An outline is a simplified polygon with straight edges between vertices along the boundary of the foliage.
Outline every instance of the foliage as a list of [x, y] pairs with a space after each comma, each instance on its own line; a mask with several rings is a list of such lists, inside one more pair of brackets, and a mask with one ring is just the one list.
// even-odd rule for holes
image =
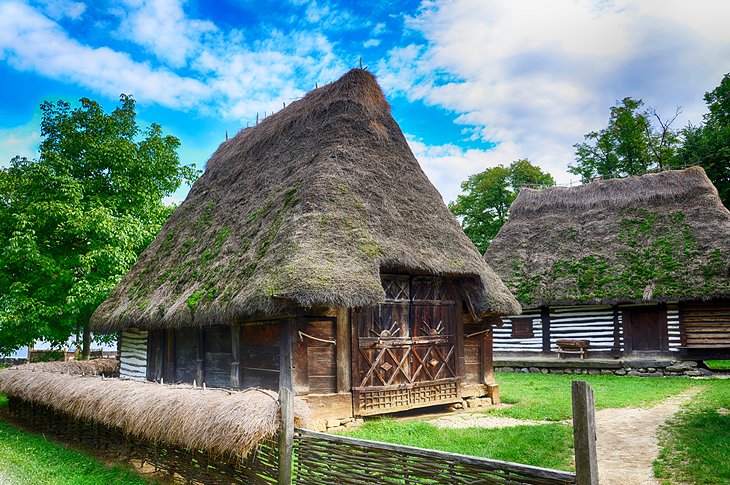
[[585, 142], [574, 144], [576, 165], [569, 166], [568, 171], [580, 176], [584, 183], [590, 182], [594, 177], [611, 178], [639, 175], [655, 170], [662, 170], [668, 167], [679, 143], [678, 134], [670, 128], [679, 111], [672, 118], [665, 121], [653, 110], [641, 110], [644, 101], [626, 97], [611, 108], [607, 127], [599, 131], [592, 131], [584, 136]]
[[706, 382], [708, 389], [665, 424], [660, 433], [660, 454], [654, 465], [655, 474], [671, 483], [725, 484], [730, 482], [730, 467], [727, 458], [730, 454], [730, 386], [720, 380]]
[[163, 133], [161, 127], [155, 124], [143, 130], [136, 122], [135, 101], [130, 97], [122, 94], [119, 106], [107, 115], [95, 101], [84, 98], [76, 109], [64, 101], [42, 103], [40, 156], [36, 161], [15, 157], [8, 168], [0, 170], [0, 353], [7, 353], [41, 338], [59, 346], [72, 334], [87, 328], [89, 317], [135, 260], [137, 256], [152, 240], [173, 209], [162, 203], [163, 197], [171, 194], [184, 182], [192, 182], [198, 173], [192, 166], [181, 166], [177, 152], [179, 140]]
[[[0, 483], [21, 483], [31, 485], [57, 485], [78, 484], [91, 485], [122, 484], [143, 484], [148, 482], [132, 472], [118, 467], [107, 467], [84, 453], [71, 450], [64, 446], [50, 441], [44, 436], [28, 433], [0, 420]], [[0, 394], [0, 406], [6, 406], [6, 398]]]
[[497, 373], [496, 380], [499, 385], [502, 402], [514, 404], [510, 407], [499, 409], [488, 408], [485, 412], [492, 416], [501, 416], [522, 419], [557, 421], [571, 419], [572, 414], [571, 403], [571, 381], [576, 380], [584, 380], [593, 387], [596, 409], [634, 407], [650, 407], [695, 385], [697, 381], [685, 378], [664, 378], [660, 379], [609, 375], [585, 375]]
[[420, 421], [401, 422], [389, 419], [367, 420], [364, 426], [352, 432], [351, 436], [362, 439], [374, 440], [482, 457], [555, 469], [571, 470], [575, 467], [572, 462], [572, 431], [569, 426], [557, 423], [537, 426], [520, 426], [497, 429], [472, 428], [460, 429], [439, 428], [431, 424]]
[[454, 215], [461, 218], [464, 231], [481, 252], [484, 253], [507, 219], [508, 210], [515, 199], [520, 188], [525, 186], [541, 188], [555, 185], [554, 177], [532, 164], [526, 159], [514, 161], [508, 168], [501, 165], [487, 169], [480, 173], [472, 175], [466, 181], [461, 184], [461, 189], [466, 193], [458, 196], [456, 201], [449, 204], [449, 208]]
[[704, 115], [704, 124], [700, 126], [689, 125], [682, 130], [683, 144], [679, 150], [673, 162], [675, 166], [701, 165], [716, 187], [725, 206], [730, 208], [730, 74], [726, 74], [717, 88], [705, 94], [704, 98], [708, 106], [709, 112]]

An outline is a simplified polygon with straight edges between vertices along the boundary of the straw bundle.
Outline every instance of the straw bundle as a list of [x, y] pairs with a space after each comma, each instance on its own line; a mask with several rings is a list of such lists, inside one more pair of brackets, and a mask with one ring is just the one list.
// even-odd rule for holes
[[119, 373], [119, 361], [115, 358], [98, 358], [100, 359], [82, 360], [60, 361], [28, 363], [12, 367], [13, 370], [24, 370], [34, 372], [51, 372], [67, 374], [84, 375], [100, 375], [111, 376]]
[[[120, 429], [134, 437], [183, 448], [204, 450], [216, 455], [232, 458], [244, 458], [258, 443], [277, 434], [280, 421], [277, 396], [274, 392], [252, 389], [238, 392], [156, 384], [116, 379], [108, 379], [14, 369], [0, 372], [0, 391], [13, 397], [47, 406], [76, 418]], [[300, 399], [295, 399], [295, 425], [301, 426], [308, 411], [305, 404]]]

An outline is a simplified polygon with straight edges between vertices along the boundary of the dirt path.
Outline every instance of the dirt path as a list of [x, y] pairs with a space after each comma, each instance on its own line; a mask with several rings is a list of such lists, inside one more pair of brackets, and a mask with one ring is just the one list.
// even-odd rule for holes
[[[597, 438], [597, 448], [599, 471], [599, 484], [604, 485], [656, 485], [660, 483], [653, 475], [652, 464], [659, 451], [656, 434], [659, 426], [677, 412], [683, 404], [701, 391], [697, 388], [690, 388], [682, 393], [672, 397], [649, 409], [625, 408], [604, 409], [596, 412]], [[448, 428], [461, 428], [474, 427], [497, 428], [524, 425], [535, 425], [551, 423], [547, 421], [533, 421], [508, 418], [486, 416], [480, 413], [460, 413], [429, 420], [436, 426]]]
[[680, 407], [701, 391], [697, 388], [691, 388], [649, 409], [621, 408], [600, 410], [596, 412], [597, 438], [597, 448], [599, 471], [599, 482], [603, 485], [653, 485], [661, 483], [653, 476], [652, 463], [659, 451], [656, 434], [658, 427], [678, 411]]

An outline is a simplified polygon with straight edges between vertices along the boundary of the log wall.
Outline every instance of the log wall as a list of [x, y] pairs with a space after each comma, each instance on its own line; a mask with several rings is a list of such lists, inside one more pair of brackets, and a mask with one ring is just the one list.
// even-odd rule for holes
[[120, 369], [120, 377], [125, 378], [142, 381], [146, 379], [147, 373], [147, 336], [148, 332], [143, 330], [125, 330], [121, 336]]

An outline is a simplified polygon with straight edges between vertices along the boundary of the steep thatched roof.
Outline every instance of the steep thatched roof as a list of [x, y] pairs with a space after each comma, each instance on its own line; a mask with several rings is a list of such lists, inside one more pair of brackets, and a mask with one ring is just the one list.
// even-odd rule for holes
[[[28, 401], [41, 404], [80, 419], [120, 429], [134, 437], [186, 448], [205, 450], [218, 455], [234, 457], [243, 457], [263, 440], [273, 437], [279, 429], [280, 417], [277, 395], [273, 392], [256, 389], [235, 392], [216, 389], [195, 389], [189, 386], [172, 386], [146, 382], [83, 376], [70, 374], [29, 370], [22, 367], [0, 371], [0, 392]], [[302, 426], [308, 410], [302, 400], [295, 398], [295, 425]]]
[[572, 188], [552, 188], [540, 191], [523, 189], [511, 207], [508, 220], [485, 254], [485, 260], [497, 271], [525, 308], [548, 304], [613, 303], [678, 301], [730, 297], [730, 214], [720, 201], [717, 191], [701, 168], [694, 167], [681, 171], [669, 171], [637, 177], [600, 181]]
[[119, 372], [119, 361], [115, 358], [95, 358], [97, 359], [83, 360], [57, 361], [45, 362], [27, 363], [15, 366], [9, 368], [13, 370], [24, 370], [34, 372], [51, 372], [67, 374], [116, 376]]
[[519, 306], [464, 233], [415, 159], [373, 75], [363, 70], [352, 70], [335, 82], [315, 90], [252, 128], [247, 128], [219, 147], [207, 164], [206, 170], [154, 241], [91, 319], [95, 330], [118, 330], [132, 326], [147, 328], [215, 324], [243, 317], [280, 312], [288, 303], [303, 306], [357, 307], [384, 301], [379, 270], [404, 271], [471, 278], [477, 291], [471, 295], [479, 312], [514, 313]]

